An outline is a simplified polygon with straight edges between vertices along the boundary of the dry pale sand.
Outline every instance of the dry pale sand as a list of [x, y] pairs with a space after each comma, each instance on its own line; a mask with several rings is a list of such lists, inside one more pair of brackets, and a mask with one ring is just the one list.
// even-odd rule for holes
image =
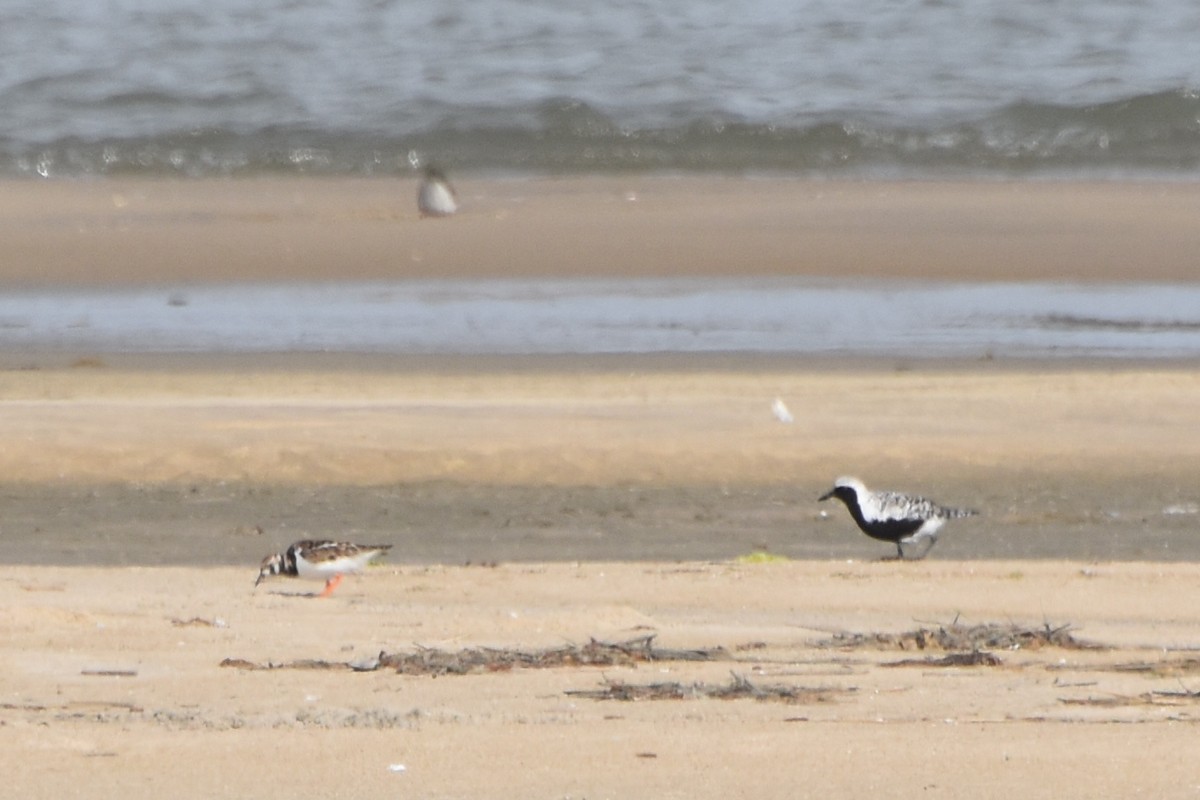
[[[0, 479], [5, 505], [0, 592], [0, 764], [14, 796], [41, 797], [439, 797], [1112, 796], [1197, 797], [1200, 786], [1192, 759], [1200, 699], [1199, 643], [1200, 375], [1192, 364], [825, 363], [782, 358], [428, 359], [353, 356], [132, 356], [112, 353], [0, 352]], [[854, 274], [966, 278], [1194, 279], [1200, 189], [1191, 186], [863, 185], [635, 179], [461, 183], [467, 210], [454, 220], [417, 221], [408, 184], [373, 181], [104, 182], [0, 185], [0, 281], [4, 286], [529, 274]], [[726, 648], [714, 661], [487, 671], [438, 676], [352, 671], [344, 664], [420, 648], [525, 650], [653, 634], [664, 648]], [[860, 536], [838, 506], [825, 515], [813, 499], [841, 472], [984, 511], [952, 526], [926, 562], [876, 562], [889, 549]], [[955, 621], [1034, 629], [1064, 625], [1101, 649], [987, 647], [992, 665], [940, 666], [944, 652], [827, 645], [836, 632], [893, 634]], [[395, 543], [388, 564], [349, 581], [328, 601], [309, 598], [312, 586], [282, 580], [251, 588], [260, 557], [308, 534]], [[764, 699], [602, 700], [567, 693], [660, 682], [725, 687], [736, 673], [759, 689], [805, 689], [795, 703]], [[756, 563], [738, 558], [765, 549], [793, 560]], [[788, 426], [770, 414], [778, 396], [796, 416]]]
[[[312, 585], [284, 582], [252, 588], [250, 568], [0, 568], [4, 694], [0, 711], [0, 764], [13, 797], [317, 797], [413, 796], [426, 798], [631, 797], [1195, 797], [1200, 788], [1192, 753], [1199, 716], [1200, 569], [1193, 564], [928, 561], [910, 564], [814, 561], [758, 564], [577, 563], [454, 567], [382, 566], [350, 579], [327, 601], [306, 596]], [[725, 648], [712, 662], [516, 669], [441, 676], [351, 671], [384, 651], [557, 648], [594, 637], [618, 642], [652, 633], [663, 648]], [[993, 647], [991, 666], [941, 666], [944, 651], [828, 645], [836, 632], [897, 633], [949, 623], [1041, 627], [1073, 623], [1073, 637], [1106, 649]], [[780, 687], [803, 691], [795, 702], [687, 696], [698, 688], [729, 686], [734, 674], [764, 693]], [[609, 701], [571, 692], [682, 683], [684, 699]], [[310, 659], [331, 669], [304, 668]]]

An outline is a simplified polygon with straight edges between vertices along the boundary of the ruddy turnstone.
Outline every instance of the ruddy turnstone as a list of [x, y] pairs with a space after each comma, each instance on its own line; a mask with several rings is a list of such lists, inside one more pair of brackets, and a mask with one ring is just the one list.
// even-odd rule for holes
[[433, 167], [429, 167], [425, 170], [418, 188], [417, 201], [419, 210], [422, 217], [430, 216], [439, 217], [453, 215], [458, 209], [457, 197], [455, 191], [441, 171]]
[[279, 575], [327, 581], [319, 597], [328, 597], [341, 582], [345, 573], [361, 574], [370, 561], [388, 551], [393, 545], [363, 545], [323, 540], [302, 540], [292, 544], [283, 552], [270, 555], [263, 560], [255, 587], [265, 578]]
[[821, 502], [834, 496], [844, 503], [860, 529], [871, 538], [896, 543], [899, 559], [905, 559], [904, 546], [924, 542], [924, 549], [915, 558], [923, 558], [936, 543], [938, 532], [946, 520], [977, 515], [975, 510], [942, 507], [925, 498], [892, 492], [871, 491], [855, 477], [839, 477], [832, 489], [820, 497]]

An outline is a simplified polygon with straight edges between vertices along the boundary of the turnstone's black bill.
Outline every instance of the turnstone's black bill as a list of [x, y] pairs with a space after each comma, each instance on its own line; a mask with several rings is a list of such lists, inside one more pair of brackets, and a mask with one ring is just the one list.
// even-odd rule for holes
[[278, 575], [308, 579], [325, 580], [326, 585], [320, 596], [327, 598], [341, 582], [343, 575], [350, 573], [361, 574], [370, 561], [388, 551], [393, 545], [359, 545], [350, 543], [319, 540], [304, 540], [293, 543], [284, 552], [271, 555], [263, 560], [255, 586], [266, 578]]
[[943, 507], [925, 498], [892, 492], [872, 492], [856, 477], [839, 477], [832, 489], [818, 499], [823, 501], [835, 496], [845, 504], [859, 528], [871, 538], [896, 543], [899, 559], [905, 559], [904, 546], [921, 543], [925, 546], [915, 558], [923, 558], [936, 543], [938, 532], [946, 520], [977, 515], [978, 511]]
[[442, 217], [452, 215], [458, 210], [457, 194], [441, 171], [432, 167], [426, 169], [418, 188], [417, 202], [421, 216]]

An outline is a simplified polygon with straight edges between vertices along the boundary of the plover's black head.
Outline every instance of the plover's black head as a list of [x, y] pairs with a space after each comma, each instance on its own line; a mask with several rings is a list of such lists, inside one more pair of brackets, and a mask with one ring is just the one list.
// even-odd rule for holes
[[284, 571], [284, 567], [285, 559], [282, 553], [277, 553], [265, 558], [261, 564], [259, 574], [255, 582], [255, 586], [259, 585], [264, 578], [271, 577], [279, 574]]
[[858, 497], [867, 493], [865, 485], [856, 478], [848, 476], [838, 477], [831, 489], [819, 498], [819, 502], [836, 497], [848, 506], [856, 502]]

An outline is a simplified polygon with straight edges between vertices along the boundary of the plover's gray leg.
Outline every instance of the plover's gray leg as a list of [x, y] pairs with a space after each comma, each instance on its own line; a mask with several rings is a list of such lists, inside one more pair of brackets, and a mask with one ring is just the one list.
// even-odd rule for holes
[[[901, 554], [901, 559], [914, 560], [922, 560], [930, 551], [936, 543], [936, 537], [928, 535], [919, 535], [904, 540], [898, 541], [897, 546]], [[914, 556], [910, 550], [910, 555], [905, 556], [903, 549], [904, 544], [919, 546], [919, 550]]]
[[902, 547], [897, 541], [897, 555], [888, 555], [882, 556], [878, 559], [880, 562], [903, 561], [905, 558]]

